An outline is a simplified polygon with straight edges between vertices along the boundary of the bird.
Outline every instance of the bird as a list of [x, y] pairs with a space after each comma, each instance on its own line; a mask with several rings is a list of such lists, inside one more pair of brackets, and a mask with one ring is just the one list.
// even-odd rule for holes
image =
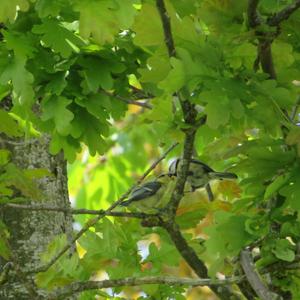
[[[209, 201], [213, 201], [214, 197], [209, 182], [214, 179], [222, 180], [223, 179], [237, 179], [237, 175], [233, 173], [227, 172], [217, 172], [207, 165], [201, 161], [196, 159], [191, 159], [190, 161], [189, 170], [187, 176], [187, 183], [191, 186], [192, 192], [200, 188], [205, 188], [208, 195]], [[178, 174], [178, 170], [181, 166], [182, 162], [182, 158], [177, 158], [170, 164], [169, 169], [169, 173], [176, 177]]]
[[158, 176], [155, 180], [149, 181], [135, 188], [132, 192], [127, 200], [120, 203], [121, 206], [125, 206], [132, 210], [137, 210], [141, 212], [150, 214], [159, 212], [163, 208], [167, 205], [170, 200], [172, 193], [176, 183], [176, 177], [172, 174], [166, 173]]

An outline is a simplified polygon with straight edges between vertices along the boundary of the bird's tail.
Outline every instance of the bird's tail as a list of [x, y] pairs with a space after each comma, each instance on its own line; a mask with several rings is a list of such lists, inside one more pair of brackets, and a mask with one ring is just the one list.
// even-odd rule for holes
[[238, 178], [236, 174], [228, 172], [210, 172], [209, 174], [210, 178], [215, 179], [236, 179]]

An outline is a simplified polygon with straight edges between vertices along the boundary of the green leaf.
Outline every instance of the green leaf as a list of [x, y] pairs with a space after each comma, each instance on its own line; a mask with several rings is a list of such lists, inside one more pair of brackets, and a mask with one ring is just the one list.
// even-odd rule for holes
[[300, 174], [296, 174], [290, 178], [290, 180], [289, 184], [280, 189], [280, 194], [286, 197], [286, 203], [292, 208], [298, 211], [300, 211], [300, 204], [299, 200], [300, 194]]
[[207, 248], [207, 252], [213, 255], [222, 257], [231, 256], [237, 255], [242, 248], [254, 238], [245, 230], [245, 223], [248, 218], [242, 215], [235, 215], [229, 212], [217, 211], [214, 215], [215, 219], [215, 223], [205, 228], [205, 233], [208, 233], [209, 239], [205, 243]]
[[52, 94], [60, 95], [67, 85], [66, 76], [67, 75], [66, 72], [58, 72], [54, 74], [53, 73], [53, 78], [47, 85], [45, 89], [46, 89], [46, 91], [51, 93]]
[[169, 59], [166, 51], [162, 51], [160, 47], [147, 61], [147, 67], [143, 68], [144, 69], [140, 68], [138, 71], [141, 75], [140, 81], [143, 82], [157, 83], [165, 79], [169, 72], [171, 68], [170, 67]]
[[82, 72], [82, 77], [85, 79], [81, 85], [87, 92], [91, 92], [96, 93], [100, 86], [104, 89], [108, 90], [112, 89], [113, 85], [113, 79], [112, 79], [110, 67], [105, 61], [98, 58], [89, 57], [81, 61], [81, 65], [85, 68]]
[[237, 69], [245, 65], [249, 67], [252, 67], [253, 62], [256, 58], [257, 52], [257, 50], [255, 46], [249, 43], [243, 43], [241, 44], [236, 46], [230, 47], [229, 52], [226, 56], [226, 60], [230, 63], [230, 66], [236, 69]]
[[51, 16], [56, 17], [59, 13], [62, 8], [68, 4], [69, 1], [63, 0], [50, 1], [46, 0], [37, 0], [35, 5], [35, 9], [36, 9], [38, 13], [40, 18], [44, 18], [50, 15]]
[[267, 187], [264, 195], [264, 199], [268, 199], [284, 185], [289, 179], [291, 175], [289, 173], [278, 176], [268, 187]]
[[76, 34], [65, 27], [62, 23], [55, 19], [45, 19], [41, 25], [35, 25], [32, 30], [33, 33], [42, 35], [41, 39], [45, 46], [50, 47], [55, 52], [60, 53], [62, 57], [66, 58], [70, 56], [74, 52], [79, 52], [79, 48], [85, 45], [81, 38], [76, 35]]
[[13, 50], [16, 57], [17, 57], [22, 60], [26, 60], [26, 58], [33, 58], [34, 54], [37, 50], [33, 47], [33, 37], [29, 34], [23, 34], [25, 33], [20, 34], [12, 32], [6, 31], [3, 34], [3, 35], [6, 41], [7, 48]]
[[5, 0], [0, 0], [0, 22], [5, 22], [8, 20], [12, 23], [13, 23], [16, 17], [17, 13], [18, 10], [25, 11], [27, 11], [29, 7], [29, 4], [27, 0], [13, 0], [9, 1]]
[[16, 121], [9, 113], [5, 111], [0, 109], [0, 120], [1, 118], [0, 127], [0, 132], [2, 132], [11, 137], [19, 137], [23, 135], [22, 131], [20, 127]]
[[26, 169], [23, 171], [25, 176], [32, 180], [39, 179], [46, 177], [53, 176], [53, 174], [51, 174], [49, 170], [41, 168], [39, 169]]
[[[276, 67], [279, 69], [285, 69], [292, 65], [295, 60], [295, 58], [293, 52], [293, 46], [290, 44], [276, 39], [272, 46], [272, 53], [274, 57], [274, 61], [276, 61]], [[282, 53], [286, 54], [283, 57]]]
[[41, 254], [41, 261], [44, 263], [46, 263], [62, 249], [67, 243], [67, 239], [65, 234], [62, 234], [55, 236], [47, 246], [47, 250]]
[[0, 220], [0, 256], [3, 258], [8, 261], [9, 260], [11, 255], [10, 250], [8, 244], [9, 233], [7, 228], [4, 223]]
[[290, 237], [293, 239], [298, 240], [300, 235], [300, 223], [297, 221], [293, 220], [290, 222], [286, 222], [282, 224], [280, 231], [280, 236], [283, 237]]
[[145, 119], [155, 121], [160, 121], [171, 122], [173, 118], [172, 113], [172, 99], [173, 98], [168, 95], [164, 95], [164, 96], [152, 99], [151, 101], [151, 105], [153, 105], [153, 109], [146, 114], [144, 115]]
[[10, 160], [11, 152], [9, 150], [5, 149], [0, 149], [0, 166], [6, 165], [9, 161]]
[[43, 100], [42, 104], [43, 112], [41, 119], [44, 121], [53, 120], [55, 124], [56, 129], [60, 135], [66, 135], [70, 133], [71, 129], [71, 121], [73, 120], [74, 116], [74, 114], [66, 107], [73, 101], [62, 96], [51, 96]]
[[178, 0], [172, 0], [172, 4], [176, 10], [176, 11], [181, 17], [184, 16], [192, 14], [196, 13], [195, 12], [195, 8], [197, 5], [198, 4], [197, 1], [193, 0], [184, 0], [186, 1]]
[[70, 163], [74, 161], [76, 157], [76, 153], [80, 151], [81, 149], [79, 142], [75, 139], [70, 136], [65, 137], [60, 135], [57, 133], [53, 133], [49, 148], [51, 154], [55, 155], [59, 153], [62, 149], [64, 153], [64, 156]]
[[183, 229], [195, 228], [198, 223], [206, 216], [207, 212], [207, 210], [205, 209], [198, 209], [193, 211], [185, 213], [183, 215], [176, 217], [176, 221], [182, 230]]
[[113, 42], [116, 34], [118, 33], [120, 29], [125, 29], [132, 24], [136, 10], [133, 6], [134, 1], [130, 0], [104, 1], [97, 1], [77, 0], [74, 9], [80, 13], [79, 27], [80, 33], [84, 38], [92, 37], [95, 41], [101, 45]]
[[101, 122], [105, 123], [109, 119], [109, 115], [107, 111], [107, 106], [110, 105], [110, 100], [108, 96], [104, 94], [100, 93], [98, 94], [92, 95], [85, 99], [75, 99], [76, 103], [86, 108], [89, 113], [100, 120]]
[[158, 86], [163, 89], [166, 93], [171, 94], [179, 90], [184, 85], [185, 81], [185, 71], [183, 63], [178, 59], [171, 57], [170, 61], [172, 68], [167, 76], [164, 80], [160, 82]]
[[28, 107], [34, 102], [34, 93], [32, 85], [34, 79], [32, 73], [28, 72], [25, 66], [26, 62], [25, 59], [16, 58], [12, 60], [1, 75], [0, 78], [0, 83], [7, 84], [11, 79], [13, 87], [13, 98], [15, 101], [15, 103], [23, 106]]
[[136, 35], [134, 39], [134, 43], [139, 46], [144, 47], [158, 45], [164, 45], [164, 38], [163, 31], [160, 18], [156, 7], [150, 4], [144, 3], [141, 10], [135, 19], [135, 22], [132, 28]]
[[213, 129], [216, 129], [222, 125], [226, 125], [228, 123], [230, 114], [228, 107], [228, 101], [229, 101], [226, 95], [222, 95], [217, 92], [214, 92], [210, 91], [212, 92], [203, 93], [202, 96], [208, 104], [206, 105], [205, 110], [207, 114], [207, 125]]
[[253, 217], [246, 220], [245, 223], [245, 230], [252, 235], [258, 238], [261, 238], [268, 234], [270, 229], [270, 224], [266, 221], [262, 215], [257, 215], [259, 216], [253, 216]]
[[[42, 200], [42, 194], [36, 182], [36, 179], [43, 177], [49, 174], [48, 171], [46, 174], [43, 170], [42, 172], [33, 170], [31, 171], [19, 169], [17, 166], [12, 163], [10, 163], [5, 166], [5, 173], [3, 176], [2, 180], [5, 180], [7, 186], [13, 186], [21, 191], [22, 195], [36, 201], [38, 200]], [[36, 177], [34, 176], [35, 172], [40, 175]]]
[[72, 128], [71, 135], [75, 138], [80, 137], [83, 142], [89, 147], [90, 153], [91, 155], [95, 155], [96, 153], [103, 154], [106, 149], [107, 145], [103, 137], [109, 135], [109, 123], [102, 120], [101, 122], [96, 118], [83, 109], [78, 110], [72, 123]]
[[245, 112], [244, 107], [239, 99], [232, 99], [230, 101], [230, 105], [231, 109], [230, 111], [232, 116], [237, 119], [239, 119], [243, 117]]
[[[70, 257], [65, 255], [61, 257], [59, 263], [57, 262], [53, 265], [45, 272], [38, 273], [35, 278], [37, 283], [39, 287], [46, 289], [52, 289], [56, 287], [63, 286], [79, 279], [83, 274], [83, 269], [79, 263], [79, 259], [77, 253], [75, 253]], [[53, 240], [48, 246], [47, 250], [42, 255], [42, 260], [45, 264], [62, 249], [67, 243], [65, 235], [60, 235]]]
[[180, 258], [177, 252], [175, 251], [174, 250], [174, 246], [165, 242], [163, 242], [159, 249], [155, 244], [156, 243], [151, 243], [149, 246], [149, 254], [146, 260], [144, 261], [153, 263], [153, 268], [156, 268], [158, 272], [164, 265], [175, 266], [178, 264]]
[[291, 243], [286, 239], [281, 239], [276, 241], [275, 249], [272, 250], [272, 251], [275, 255], [278, 258], [285, 261], [292, 262], [295, 258], [295, 252]]

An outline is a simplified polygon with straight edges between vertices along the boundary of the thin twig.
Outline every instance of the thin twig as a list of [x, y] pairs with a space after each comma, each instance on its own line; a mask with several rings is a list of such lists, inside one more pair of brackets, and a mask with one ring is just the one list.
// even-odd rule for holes
[[154, 214], [148, 214], [136, 212], [121, 212], [111, 211], [109, 212], [102, 209], [101, 210], [81, 209], [73, 209], [58, 207], [49, 206], [41, 204], [32, 204], [28, 205], [11, 203], [6, 203], [8, 204], [3, 204], [3, 206], [17, 209], [35, 211], [44, 211], [61, 212], [70, 214], [74, 215], [83, 214], [97, 215], [101, 215], [105, 214], [105, 216], [123, 217], [132, 218], [136, 218], [143, 219], [147, 217], [149, 217], [158, 216]]
[[167, 12], [164, 1], [162, 0], [156, 0], [156, 5], [162, 22], [164, 34], [165, 43], [167, 47], [169, 55], [169, 57], [176, 56], [176, 51], [173, 37], [172, 33], [171, 28], [170, 18]]
[[133, 189], [137, 187], [155, 167], [166, 157], [168, 153], [174, 149], [178, 144], [177, 142], [167, 149], [167, 150], [163, 155], [152, 164], [133, 186], [116, 201], [105, 211], [101, 213], [96, 217], [88, 221], [87, 222], [84, 226], [75, 236], [72, 240], [71, 243], [69, 243], [60, 251], [53, 257], [51, 258], [49, 262], [35, 269], [29, 271], [26, 273], [31, 273], [46, 272], [61, 256], [69, 250], [70, 246], [71, 245], [75, 243], [89, 228], [93, 226], [102, 218], [106, 216], [106, 213], [109, 213], [116, 207], [125, 199], [126, 199]]
[[141, 102], [125, 98], [119, 95], [114, 94], [106, 91], [105, 90], [101, 90], [101, 94], [102, 93], [110, 97], [115, 98], [124, 102], [128, 104], [135, 105], [149, 109], [152, 109], [152, 107], [149, 103]]
[[300, 0], [296, 0], [295, 2], [287, 6], [280, 11], [272, 17], [267, 20], [267, 24], [270, 26], [277, 26], [283, 21], [288, 19], [292, 13], [296, 11], [300, 6]]
[[124, 286], [138, 286], [146, 284], [164, 284], [173, 286], [176, 285], [183, 286], [181, 285], [192, 286], [221, 286], [236, 283], [243, 280], [243, 276], [236, 277], [236, 276], [227, 278], [222, 280], [220, 279], [195, 279], [187, 278], [165, 277], [150, 276], [148, 277], [133, 277], [111, 280], [94, 281], [76, 282], [70, 284], [62, 288], [60, 288], [51, 293], [49, 299], [64, 299], [68, 296], [79, 292], [96, 289], [109, 288]]
[[246, 276], [248, 280], [248, 281], [259, 298], [263, 300], [271, 300], [278, 299], [276, 294], [271, 293], [261, 279], [258, 272], [255, 268], [254, 263], [252, 259], [250, 251], [246, 249], [246, 250], [241, 251], [240, 258], [241, 265]]

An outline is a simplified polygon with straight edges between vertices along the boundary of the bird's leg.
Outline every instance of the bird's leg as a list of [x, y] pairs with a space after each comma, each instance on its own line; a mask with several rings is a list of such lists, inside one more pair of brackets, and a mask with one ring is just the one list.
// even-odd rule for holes
[[207, 192], [209, 201], [213, 201], [214, 200], [214, 196], [212, 192], [211, 187], [209, 183], [208, 182], [205, 186], [206, 192]]

